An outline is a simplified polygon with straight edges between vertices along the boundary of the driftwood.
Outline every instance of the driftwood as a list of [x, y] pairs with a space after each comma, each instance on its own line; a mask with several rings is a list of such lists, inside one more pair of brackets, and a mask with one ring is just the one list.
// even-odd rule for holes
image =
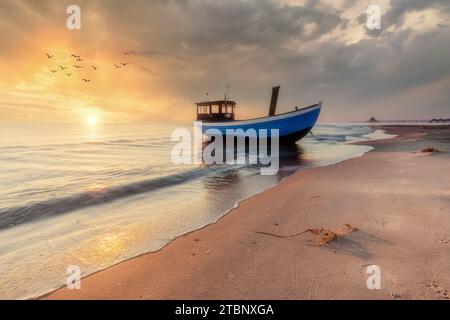
[[319, 246], [325, 246], [332, 241], [336, 240], [340, 243], [340, 238], [345, 235], [354, 232], [358, 230], [357, 228], [352, 226], [349, 224], [344, 224], [339, 229], [335, 231], [323, 228], [315, 229], [307, 229], [301, 232], [295, 234], [289, 235], [280, 235], [267, 232], [260, 231], [256, 231], [256, 233], [275, 237], [280, 238], [290, 238], [299, 236], [308, 232], [312, 233], [315, 237], [316, 241]]

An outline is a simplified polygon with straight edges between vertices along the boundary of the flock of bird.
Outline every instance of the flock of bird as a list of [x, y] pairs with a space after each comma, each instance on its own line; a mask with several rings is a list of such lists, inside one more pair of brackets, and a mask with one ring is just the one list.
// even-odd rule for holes
[[[82, 65], [79, 64], [84, 62], [84, 59], [80, 57], [81, 56], [75, 54], [71, 54], [70, 56], [73, 60], [73, 65], [71, 66], [75, 69], [91, 68], [95, 71], [98, 70], [98, 67], [92, 64]], [[51, 74], [55, 74], [59, 71], [58, 67], [62, 73], [63, 71], [67, 77], [71, 77], [73, 74], [73, 72], [66, 71], [69, 67], [61, 65], [57, 65], [59, 66], [54, 69], [50, 69]], [[131, 63], [128, 62], [122, 62], [120, 63], [112, 65], [117, 69], [119, 69], [125, 67]], [[44, 54], [46, 55], [48, 59], [53, 59], [53, 61], [55, 57], [54, 55], [47, 52]], [[82, 78], [81, 80], [86, 83], [90, 83], [91, 81], [92, 80], [86, 78]], [[124, 50], [123, 54], [126, 55], [130, 55], [130, 52]]]

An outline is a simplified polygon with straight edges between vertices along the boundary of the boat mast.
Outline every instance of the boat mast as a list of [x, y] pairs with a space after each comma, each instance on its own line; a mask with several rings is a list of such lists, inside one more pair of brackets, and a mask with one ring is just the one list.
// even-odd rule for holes
[[227, 102], [229, 97], [229, 91], [230, 87], [229, 84], [226, 84], [225, 98], [225, 102]]
[[272, 93], [270, 105], [269, 111], [269, 115], [267, 116], [274, 116], [276, 112], [276, 109], [277, 105], [280, 86], [278, 86], [272, 88]]
[[226, 84], [225, 99], [225, 103], [224, 108], [225, 106], [225, 112], [227, 111], [228, 105], [228, 103], [229, 91], [230, 87], [228, 83]]

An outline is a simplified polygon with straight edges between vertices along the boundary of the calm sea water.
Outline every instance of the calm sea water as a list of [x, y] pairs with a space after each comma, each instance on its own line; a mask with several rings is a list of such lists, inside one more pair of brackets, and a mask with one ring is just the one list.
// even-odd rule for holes
[[169, 139], [174, 128], [191, 126], [187, 124], [110, 125], [97, 126], [45, 125], [4, 125], [0, 127], [0, 244], [0, 298], [29, 298], [44, 294], [65, 284], [68, 266], [75, 265], [80, 267], [84, 276], [143, 253], [160, 249], [176, 237], [214, 222], [235, 206], [237, 202], [277, 184], [285, 177], [300, 169], [328, 165], [365, 154], [371, 147], [350, 145], [349, 142], [385, 137], [383, 131], [374, 131], [368, 127], [347, 125], [319, 125], [297, 145], [281, 149], [280, 170], [276, 176], [261, 176], [258, 166], [218, 165], [214, 166], [194, 165], [174, 165], [171, 160], [171, 149], [176, 144]]

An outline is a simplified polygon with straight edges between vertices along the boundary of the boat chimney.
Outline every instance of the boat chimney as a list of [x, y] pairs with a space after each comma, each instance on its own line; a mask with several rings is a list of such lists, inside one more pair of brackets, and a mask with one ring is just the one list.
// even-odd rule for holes
[[278, 86], [272, 88], [271, 102], [270, 103], [269, 116], [274, 116], [276, 112], [276, 110], [280, 86]]

